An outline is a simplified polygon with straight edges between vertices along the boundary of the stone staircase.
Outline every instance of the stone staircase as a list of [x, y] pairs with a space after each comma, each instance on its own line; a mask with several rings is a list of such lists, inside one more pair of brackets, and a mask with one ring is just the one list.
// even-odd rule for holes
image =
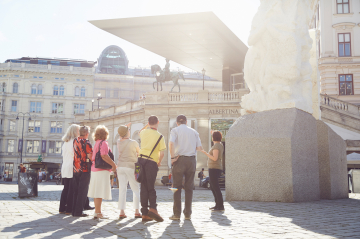
[[[355, 105], [335, 98], [330, 96], [321, 94], [320, 96], [321, 98], [320, 108], [321, 110], [321, 119], [326, 123], [360, 134], [360, 106]], [[359, 140], [346, 140], [347, 148], [348, 153], [355, 152], [360, 152], [360, 137]]]

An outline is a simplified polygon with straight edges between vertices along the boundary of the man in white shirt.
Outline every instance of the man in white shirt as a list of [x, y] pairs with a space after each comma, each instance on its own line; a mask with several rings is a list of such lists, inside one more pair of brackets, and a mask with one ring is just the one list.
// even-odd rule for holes
[[181, 193], [183, 177], [185, 177], [185, 208], [183, 212], [186, 220], [190, 220], [192, 211], [191, 209], [194, 184], [194, 179], [196, 168], [196, 151], [199, 151], [203, 149], [201, 143], [198, 132], [195, 130], [187, 126], [187, 118], [183, 115], [179, 115], [177, 118], [177, 127], [171, 130], [169, 146], [173, 167], [172, 171], [173, 183], [173, 187], [179, 189], [174, 194], [173, 216], [169, 218], [173, 220], [180, 220], [181, 210]]

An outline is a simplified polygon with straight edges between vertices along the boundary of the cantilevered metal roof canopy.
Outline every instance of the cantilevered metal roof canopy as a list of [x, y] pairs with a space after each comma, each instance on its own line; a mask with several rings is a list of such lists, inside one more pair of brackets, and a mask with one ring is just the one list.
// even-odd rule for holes
[[196, 13], [154, 16], [90, 21], [93, 25], [152, 52], [199, 72], [204, 68], [207, 76], [220, 80], [222, 79], [222, 72], [224, 68], [231, 69], [231, 73], [241, 73], [243, 68], [245, 55], [248, 48], [213, 12], [204, 12], [202, 13]]

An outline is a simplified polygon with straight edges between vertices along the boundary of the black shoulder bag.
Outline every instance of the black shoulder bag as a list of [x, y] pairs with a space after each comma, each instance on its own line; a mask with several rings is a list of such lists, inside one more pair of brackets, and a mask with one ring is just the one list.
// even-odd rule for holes
[[[103, 160], [100, 153], [101, 149], [101, 146], [103, 141], [101, 141], [98, 152], [96, 153], [95, 160], [95, 168], [102, 169], [103, 169], [107, 170], [112, 168], [112, 166]], [[108, 155], [114, 162], [114, 156], [110, 149], [109, 148]]]
[[[143, 165], [142, 165], [138, 162], [136, 163], [135, 164], [135, 178], [137, 182], [141, 183], [143, 181], [144, 175], [143, 169]], [[159, 143], [163, 136], [164, 135], [161, 135], [153, 148], [149, 156], [144, 155], [140, 155], [140, 158], [146, 157], [147, 158], [152, 158], [150, 157], [153, 152]]]

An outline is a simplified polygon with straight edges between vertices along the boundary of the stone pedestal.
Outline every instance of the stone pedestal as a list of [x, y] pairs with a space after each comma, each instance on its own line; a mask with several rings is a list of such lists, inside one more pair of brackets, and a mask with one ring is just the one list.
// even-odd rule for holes
[[310, 114], [292, 107], [291, 109], [283, 109], [261, 112], [240, 117], [233, 125], [227, 134], [226, 139], [226, 199], [230, 201], [242, 200], [249, 201], [267, 201], [290, 202], [300, 202], [318, 200], [320, 199], [319, 185], [319, 172], [317, 138], [317, 123], [314, 117]]
[[344, 140], [338, 135], [327, 125], [323, 122], [318, 120], [317, 123], [318, 151], [319, 170], [320, 196], [321, 199], [339, 199], [348, 198], [348, 182], [347, 167], [346, 148], [346, 144]]

